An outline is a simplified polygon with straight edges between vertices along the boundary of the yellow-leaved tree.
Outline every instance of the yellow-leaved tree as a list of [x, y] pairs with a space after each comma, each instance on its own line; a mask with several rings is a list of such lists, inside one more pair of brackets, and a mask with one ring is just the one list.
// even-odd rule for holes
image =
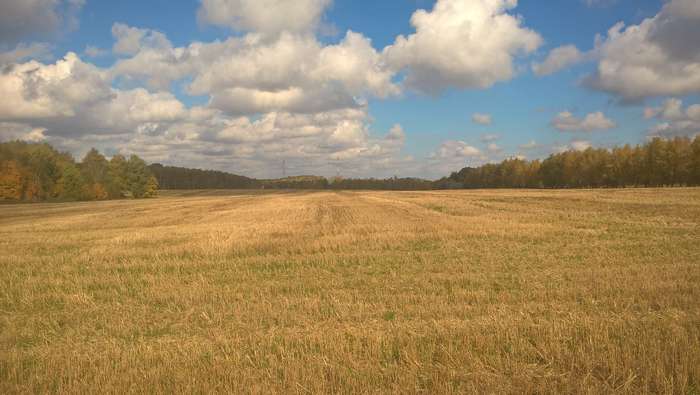
[[153, 197], [157, 196], [158, 188], [159, 190], [159, 185], [157, 180], [155, 176], [150, 176], [146, 185], [146, 189], [144, 195], [144, 197]]

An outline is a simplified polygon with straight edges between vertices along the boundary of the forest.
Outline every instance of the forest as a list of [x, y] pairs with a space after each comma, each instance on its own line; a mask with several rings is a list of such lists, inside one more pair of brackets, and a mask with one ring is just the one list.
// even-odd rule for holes
[[655, 138], [642, 145], [567, 151], [550, 155], [544, 160], [507, 159], [499, 163], [490, 163], [477, 167], [466, 167], [440, 180], [432, 181], [417, 178], [359, 179], [327, 178], [315, 176], [301, 176], [267, 180], [260, 180], [219, 171], [192, 169], [154, 164], [148, 165], [135, 154], [127, 158], [116, 154], [110, 160], [92, 148], [78, 164], [70, 154], [57, 151], [48, 144], [16, 141], [0, 143], [0, 201], [69, 201], [151, 197], [156, 195], [158, 189], [310, 189], [353, 190], [413, 190], [493, 188], [586, 188], [692, 186], [700, 185], [700, 137], [667, 139]]
[[258, 187], [257, 180], [242, 176], [219, 171], [194, 169], [171, 166], [167, 166], [157, 163], [149, 166], [150, 170], [157, 179], [159, 186], [163, 189], [168, 189], [175, 190], [182, 189], [186, 190], [199, 189], [245, 189]]
[[145, 198], [155, 196], [158, 189], [158, 183], [144, 160], [134, 154], [127, 158], [121, 155], [114, 155], [109, 161], [95, 149], [91, 149], [78, 164], [70, 154], [57, 151], [50, 144], [13, 141], [0, 144], [0, 201], [72, 201], [113, 199], [129, 197], [134, 198]]
[[439, 180], [433, 181], [417, 178], [328, 178], [313, 176], [300, 176], [266, 180], [257, 180], [222, 172], [170, 167], [157, 164], [149, 166], [164, 189], [238, 189], [245, 188], [268, 189], [320, 189], [343, 190], [412, 190], [498, 188], [586, 188], [692, 186], [700, 185], [700, 136], [692, 140], [685, 136], [667, 140], [656, 138], [641, 145], [617, 147], [612, 149], [600, 148], [589, 148], [583, 151], [573, 150], [553, 154], [543, 160], [536, 159], [531, 161], [512, 157], [499, 163], [489, 163], [479, 167], [466, 167]]
[[437, 188], [455, 187], [464, 188], [571, 188], [634, 187], [693, 186], [700, 185], [700, 135], [692, 140], [686, 137], [679, 137], [672, 139], [655, 138], [642, 145], [617, 147], [610, 150], [602, 148], [597, 149], [591, 148], [581, 151], [572, 150], [550, 155], [547, 159], [530, 161], [518, 159], [508, 159], [496, 164], [488, 164], [478, 167], [467, 167], [436, 183]]

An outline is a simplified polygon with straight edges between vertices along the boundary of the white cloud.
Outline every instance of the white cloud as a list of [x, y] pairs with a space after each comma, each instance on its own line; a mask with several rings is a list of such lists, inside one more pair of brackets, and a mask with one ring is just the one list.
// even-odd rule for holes
[[528, 54], [536, 50], [542, 43], [542, 39], [536, 32], [522, 26], [522, 19], [507, 12], [517, 6], [517, 0], [438, 0], [432, 11], [419, 10], [414, 13], [410, 21], [417, 32], [408, 36], [399, 36], [393, 45], [385, 48], [384, 53], [387, 63], [396, 70], [404, 70], [406, 74], [405, 84], [420, 91], [431, 93], [436, 93], [451, 87], [466, 89], [476, 88], [481, 89], [487, 88], [498, 82], [512, 79], [515, 73], [514, 58], [520, 54]]
[[661, 107], [652, 108], [648, 107], [645, 108], [644, 113], [646, 119], [657, 117], [666, 120], [677, 120], [685, 118], [686, 116], [683, 109], [683, 104], [682, 100], [675, 98], [670, 98], [665, 101]]
[[44, 133], [45, 129], [41, 128], [34, 128], [20, 123], [4, 122], [0, 122], [0, 137], [9, 140], [20, 140], [34, 142], [43, 141], [45, 138]]
[[88, 45], [83, 52], [88, 57], [95, 58], [104, 56], [108, 54], [108, 51], [105, 50], [95, 46], [89, 45]]
[[431, 175], [435, 178], [443, 177], [466, 166], [478, 166], [488, 162], [488, 155], [477, 148], [463, 141], [448, 140], [441, 143], [439, 147], [430, 154], [427, 161], [421, 170], [425, 174]]
[[341, 82], [348, 91], [356, 96], [365, 92], [369, 92], [378, 97], [383, 98], [399, 93], [399, 88], [392, 83], [393, 73], [386, 69], [379, 54], [374, 50], [369, 39], [358, 33], [348, 31], [344, 39], [338, 44], [325, 47], [319, 53], [317, 62], [311, 74], [317, 79], [324, 82], [337, 81]]
[[113, 47], [113, 53], [120, 55], [136, 55], [142, 48], [159, 49], [169, 49], [173, 47], [170, 42], [164, 34], [154, 30], [131, 27], [120, 23], [115, 23], [112, 28], [112, 34], [116, 41]]
[[590, 141], [582, 140], [575, 140], [571, 142], [570, 146], [573, 150], [580, 151], [584, 151], [587, 149], [592, 147], [592, 145]]
[[542, 63], [532, 63], [532, 69], [535, 74], [539, 76], [544, 76], [552, 74], [558, 71], [580, 62], [585, 59], [585, 55], [574, 46], [572, 45], [566, 45], [553, 49]]
[[399, 124], [395, 124], [390, 130], [386, 137], [385, 138], [390, 141], [399, 141], [403, 142], [404, 141], [406, 136], [404, 131], [401, 125]]
[[552, 153], [561, 153], [572, 150], [579, 151], [584, 151], [587, 149], [592, 147], [592, 143], [587, 140], [573, 140], [568, 144], [555, 144], [551, 146]]
[[[117, 42], [112, 50], [120, 53], [133, 53], [133, 56], [120, 59], [111, 67], [110, 72], [113, 78], [119, 77], [131, 80], [145, 81], [152, 90], [161, 90], [168, 89], [171, 83], [184, 78], [194, 71], [194, 60], [203, 44], [197, 43], [193, 44], [186, 48], [174, 48], [163, 34], [145, 29], [137, 29], [125, 26], [114, 25], [113, 30]], [[212, 44], [213, 47], [221, 44]]]
[[0, 139], [46, 140], [58, 147], [82, 155], [87, 147], [94, 146], [108, 152], [116, 148], [119, 152], [136, 153], [150, 161], [161, 161], [186, 166], [213, 167], [254, 176], [278, 176], [271, 164], [287, 158], [301, 172], [320, 174], [335, 174], [335, 167], [341, 167], [345, 176], [392, 175], [412, 161], [399, 157], [405, 138], [402, 128], [396, 124], [385, 136], [373, 137], [369, 132], [370, 119], [365, 105], [311, 113], [295, 113], [283, 111], [269, 111], [256, 118], [228, 114], [211, 106], [196, 106], [188, 108], [169, 91], [150, 92], [142, 88], [123, 90], [111, 86], [109, 72], [83, 62], [76, 54], [70, 54], [53, 64], [44, 64], [34, 61], [16, 65], [8, 73], [0, 75], [0, 88], [6, 95], [0, 106]]
[[560, 131], [567, 131], [576, 132], [580, 131], [589, 132], [597, 130], [604, 130], [614, 128], [616, 127], [615, 122], [609, 119], [601, 112], [590, 113], [583, 118], [576, 118], [571, 112], [565, 111], [556, 115], [550, 124], [556, 129]]
[[672, 98], [665, 101], [661, 107], [655, 108], [645, 108], [645, 118], [656, 118], [662, 121], [650, 129], [649, 134], [650, 137], [673, 137], [684, 136], [693, 137], [700, 134], [700, 104], [695, 104], [683, 109], [683, 103], [680, 99]]
[[[323, 44], [312, 34], [330, 1], [308, 1], [267, 6], [258, 1], [203, 1], [199, 15], [203, 21], [226, 26], [248, 33], [209, 43], [195, 42], [177, 48], [161, 32], [119, 24], [113, 25], [115, 63], [107, 69], [96, 67], [72, 52], [51, 64], [24, 60], [41, 52], [18, 47], [32, 54], [13, 53], [11, 66], [0, 75], [0, 90], [5, 95], [0, 103], [0, 139], [15, 138], [46, 141], [77, 154], [92, 146], [111, 152], [137, 153], [148, 160], [181, 165], [224, 169], [254, 176], [276, 176], [277, 163], [284, 158], [300, 172], [334, 174], [338, 166], [346, 176], [377, 176], [422, 171], [414, 159], [400, 156], [407, 136], [400, 125], [374, 135], [367, 105], [369, 99], [392, 97], [402, 92], [394, 81], [400, 68], [406, 72], [408, 84], [426, 70], [442, 73], [439, 87], [485, 87], [514, 76], [516, 55], [533, 51], [541, 41], [539, 35], [521, 26], [520, 19], [508, 13], [517, 3], [512, 0], [440, 0], [432, 12], [418, 12], [412, 17], [417, 33], [404, 39], [405, 48], [398, 43], [380, 53], [364, 35], [350, 31], [336, 44]], [[486, 161], [488, 153], [501, 153], [492, 136], [482, 151], [462, 141], [444, 143], [430, 160], [445, 166]], [[188, 94], [204, 97], [207, 104], [187, 107], [169, 90], [176, 83]], [[387, 64], [388, 60], [406, 59], [407, 51], [433, 56], [427, 68], [418, 63]], [[454, 69], [441, 50], [453, 46], [457, 53]], [[101, 56], [102, 49], [86, 46], [85, 56]], [[441, 41], [429, 31], [435, 25], [445, 35]], [[221, 6], [227, 14], [210, 14]], [[474, 31], [465, 28], [464, 23], [473, 23]], [[426, 45], [432, 39], [437, 48]]]
[[76, 107], [103, 99], [111, 95], [111, 89], [104, 73], [93, 66], [82, 62], [75, 53], [69, 53], [61, 60], [52, 65], [45, 65], [35, 61], [15, 65], [5, 73], [0, 75], [0, 89], [3, 93], [4, 97], [0, 104], [0, 119], [9, 120], [71, 116], [75, 115]]
[[444, 159], [457, 158], [468, 158], [481, 157], [482, 155], [481, 151], [477, 148], [470, 145], [463, 141], [447, 141], [442, 143], [440, 147], [431, 155], [431, 157]]
[[480, 140], [485, 143], [493, 142], [499, 140], [501, 137], [502, 136], [498, 134], [488, 133], [490, 134], [485, 134], [481, 135]]
[[274, 36], [283, 32], [300, 33], [307, 33], [316, 28], [326, 8], [331, 4], [331, 0], [202, 0], [198, 13], [198, 19], [203, 23], [227, 27], [238, 31], [253, 32], [269, 36]]
[[77, 23], [76, 14], [84, 4], [84, 0], [3, 0], [0, 6], [0, 44], [15, 44], [27, 38], [48, 37], [53, 33], [62, 28], [74, 28]]
[[539, 147], [539, 146], [535, 140], [532, 140], [527, 143], [519, 145], [518, 147], [523, 150], [531, 150]]
[[503, 152], [503, 148], [494, 143], [489, 143], [486, 148], [488, 152], [494, 154]]
[[44, 59], [50, 56], [50, 46], [45, 43], [34, 43], [30, 44], [20, 43], [14, 49], [4, 52], [0, 52], [0, 65], [20, 62], [29, 59]]
[[[189, 88], [193, 94], [211, 94], [213, 106], [233, 114], [243, 114], [278, 110], [296, 112], [320, 112], [343, 108], [361, 107], [363, 100], [357, 100], [367, 95], [384, 97], [398, 93], [398, 89], [391, 81], [391, 74], [380, 67], [378, 56], [366, 38], [349, 31], [344, 40], [336, 45], [321, 47], [314, 39], [284, 35], [273, 44], [246, 43], [235, 52], [220, 58], [197, 75]], [[234, 68], [238, 73], [227, 72]]]
[[669, 3], [668, 8], [668, 12], [678, 17], [684, 17], [694, 19], [700, 19], [700, 4], [695, 0], [674, 0]]
[[124, 31], [136, 31], [133, 48], [141, 48], [134, 56], [117, 62], [111, 70], [115, 76], [146, 81], [152, 89], [167, 89], [172, 82], [190, 76], [193, 81], [187, 85], [187, 92], [194, 95], [207, 95], [211, 97], [211, 105], [231, 114], [249, 114], [273, 111], [317, 112], [362, 106], [368, 96], [383, 98], [398, 94], [400, 89], [392, 82], [393, 74], [382, 65], [381, 58], [371, 45], [370, 41], [360, 34], [349, 31], [339, 44], [323, 46], [313, 37], [283, 33], [275, 40], [261, 40], [257, 34], [231, 38], [223, 42], [194, 43], [184, 48], [173, 48], [166, 38], [156, 40], [155, 44], [144, 45], [142, 38], [147, 35], [143, 30], [130, 28]]
[[490, 125], [492, 122], [492, 118], [490, 114], [474, 113], [472, 116], [472, 122], [483, 125]]
[[694, 38], [700, 37], [700, 12], [697, 0], [672, 0], [664, 4], [659, 14], [644, 20], [639, 24], [625, 27], [623, 23], [619, 23], [610, 29], [606, 38], [599, 40], [597, 50], [601, 58], [596, 72], [587, 78], [586, 82], [588, 86], [616, 95], [626, 101], [637, 101], [648, 97], [672, 95], [682, 95], [700, 92], [700, 40]]

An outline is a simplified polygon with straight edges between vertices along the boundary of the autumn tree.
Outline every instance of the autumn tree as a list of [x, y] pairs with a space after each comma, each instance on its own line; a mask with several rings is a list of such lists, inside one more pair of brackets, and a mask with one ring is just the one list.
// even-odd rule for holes
[[145, 197], [153, 197], [157, 196], [158, 188], [159, 190], [159, 185], [157, 180], [155, 176], [151, 175], [148, 180], [145, 191], [144, 196]]
[[23, 195], [23, 190], [24, 184], [21, 170], [16, 160], [14, 160], [0, 162], [0, 200], [20, 200]]
[[111, 182], [109, 164], [105, 157], [93, 148], [85, 156], [80, 164], [80, 168], [85, 181], [88, 185], [88, 193], [92, 199], [106, 199], [109, 195], [107, 191]]

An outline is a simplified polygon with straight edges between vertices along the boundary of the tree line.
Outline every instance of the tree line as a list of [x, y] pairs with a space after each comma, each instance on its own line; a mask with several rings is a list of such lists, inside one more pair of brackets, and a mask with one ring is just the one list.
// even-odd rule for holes
[[347, 179], [339, 178], [335, 179], [329, 185], [329, 189], [342, 190], [400, 190], [411, 191], [436, 189], [437, 183], [428, 180], [417, 178], [404, 178], [392, 177], [394, 178], [380, 179], [371, 178], [367, 179]]
[[571, 150], [551, 155], [547, 159], [530, 161], [518, 159], [508, 159], [496, 164], [488, 164], [478, 167], [467, 167], [443, 179], [436, 182], [438, 188], [452, 187], [467, 188], [580, 188], [627, 187], [700, 186], [700, 135], [691, 140], [685, 136], [667, 140], [656, 138], [642, 145], [633, 146], [627, 145], [610, 150], [589, 148], [582, 151]]
[[47, 143], [30, 143], [19, 141], [0, 143], [0, 201], [69, 201], [113, 199], [126, 197], [143, 198], [155, 196], [158, 189], [158, 183], [145, 162], [135, 154], [127, 158], [121, 155], [114, 155], [109, 161], [95, 149], [91, 149], [78, 164], [69, 153], [58, 151]]
[[154, 164], [149, 166], [138, 156], [132, 155], [128, 158], [118, 154], [108, 160], [95, 149], [90, 150], [79, 164], [70, 154], [57, 151], [47, 143], [30, 143], [18, 141], [0, 143], [0, 200], [25, 201], [59, 200], [63, 201], [113, 199], [126, 197], [141, 198], [154, 196], [159, 188], [170, 189], [320, 189], [343, 190], [420, 190], [474, 188], [574, 188], [696, 186], [700, 185], [700, 136], [693, 139], [682, 137], [666, 140], [657, 137], [642, 145], [617, 147], [612, 149], [591, 148], [581, 151], [571, 150], [551, 155], [543, 160], [526, 160], [514, 158], [477, 167], [466, 167], [440, 180], [432, 181], [416, 178], [358, 179], [328, 178], [313, 176], [301, 176], [270, 180], [259, 180], [220, 171], [192, 169]]
[[157, 163], [149, 166], [150, 170], [157, 179], [159, 184], [162, 189], [181, 189], [185, 190], [200, 189], [241, 189], [258, 188], [257, 180], [242, 176], [219, 171], [194, 169], [170, 166], [166, 166]]

